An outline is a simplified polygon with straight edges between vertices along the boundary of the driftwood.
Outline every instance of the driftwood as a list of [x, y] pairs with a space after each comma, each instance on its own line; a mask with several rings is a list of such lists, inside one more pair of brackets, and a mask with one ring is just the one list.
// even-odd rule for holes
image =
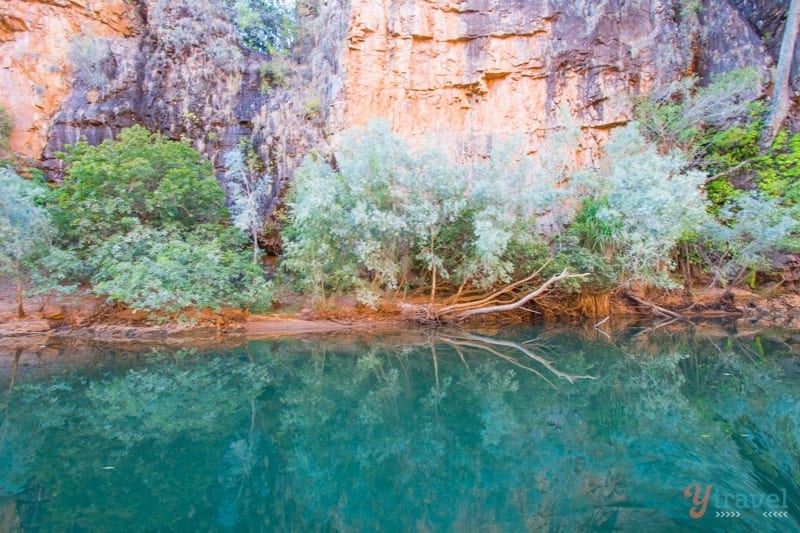
[[536, 288], [527, 292], [521, 296], [517, 296], [513, 293], [518, 289], [532, 282], [541, 272], [544, 266], [526, 278], [510, 284], [491, 294], [482, 298], [470, 301], [440, 306], [433, 304], [423, 306], [411, 305], [406, 305], [407, 314], [418, 321], [428, 323], [459, 322], [471, 316], [512, 311], [519, 309], [523, 309], [526, 304], [538, 297], [550, 291], [556, 283], [565, 279], [582, 278], [589, 274], [571, 274], [566, 269], [559, 274], [554, 275]]

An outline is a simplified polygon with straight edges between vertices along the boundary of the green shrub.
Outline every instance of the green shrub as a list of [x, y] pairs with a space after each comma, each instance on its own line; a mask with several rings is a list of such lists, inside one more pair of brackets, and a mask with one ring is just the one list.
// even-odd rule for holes
[[686, 169], [688, 163], [677, 151], [661, 156], [653, 144], [646, 141], [640, 132], [637, 124], [633, 123], [615, 133], [605, 150], [605, 160], [598, 168], [590, 170], [573, 183], [579, 196], [588, 197], [574, 223], [579, 225], [572, 230], [590, 250], [611, 252], [612, 260], [619, 272], [619, 281], [623, 283], [643, 283], [670, 286], [669, 272], [672, 267], [672, 255], [677, 244], [697, 231], [706, 219], [707, 200], [701, 189], [707, 177], [703, 172]]
[[509, 146], [499, 146], [488, 160], [477, 165], [458, 165], [451, 162], [443, 150], [437, 147], [414, 151], [401, 139], [390, 133], [387, 123], [374, 122], [366, 127], [347, 131], [340, 139], [342, 148], [336, 153], [336, 170], [312, 154], [297, 172], [288, 200], [291, 218], [283, 234], [285, 246], [283, 267], [294, 273], [304, 288], [321, 297], [327, 289], [342, 290], [370, 286], [372, 291], [446, 283], [453, 285], [469, 284], [484, 288], [496, 283], [510, 280], [518, 265], [525, 265], [520, 256], [535, 230], [534, 214], [543, 210], [550, 198], [541, 191], [553, 189], [542, 184], [550, 177], [533, 171], [535, 166], [525, 157], [517, 156]]
[[747, 271], [767, 271], [771, 269], [767, 256], [769, 252], [782, 249], [791, 245], [790, 239], [796, 236], [799, 224], [791, 215], [789, 209], [781, 206], [778, 200], [756, 193], [741, 194], [722, 208], [718, 218], [709, 218], [700, 230], [699, 241], [703, 247], [702, 252], [707, 266], [717, 281], [724, 285], [734, 284], [742, 278]]
[[268, 307], [271, 296], [271, 287], [264, 279], [262, 270], [250, 260], [250, 253], [243, 250], [241, 234], [233, 228], [205, 224], [188, 233], [175, 230], [138, 227], [127, 233], [117, 235], [95, 249], [90, 260], [95, 273], [92, 279], [94, 292], [125, 303], [136, 309], [148, 311], [160, 310], [175, 311], [188, 306], [218, 308], [224, 305], [235, 307], [255, 305]]
[[297, 24], [294, 2], [285, 0], [231, 0], [230, 3], [234, 11], [234, 20], [236, 29], [244, 45], [250, 49], [270, 55], [274, 55], [290, 49], [295, 44]]
[[200, 224], [223, 221], [228, 216], [224, 205], [225, 195], [212, 173], [211, 164], [187, 143], [170, 140], [156, 133], [151, 133], [139, 126], [134, 126], [121, 132], [118, 141], [107, 140], [98, 146], [90, 146], [84, 140], [73, 146], [67, 146], [66, 154], [61, 154], [68, 165], [63, 184], [53, 191], [53, 208], [54, 218], [65, 244], [85, 249], [103, 242], [113, 235], [133, 229], [139, 225], [156, 228], [168, 227], [187, 228]]

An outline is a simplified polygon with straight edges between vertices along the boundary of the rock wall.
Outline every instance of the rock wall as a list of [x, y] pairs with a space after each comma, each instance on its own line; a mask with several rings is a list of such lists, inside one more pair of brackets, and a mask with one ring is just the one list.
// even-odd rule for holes
[[347, 69], [346, 98], [343, 127], [363, 123], [374, 117], [387, 118], [399, 134], [416, 139], [436, 131], [459, 132], [461, 144], [481, 151], [495, 136], [515, 132], [526, 135], [529, 151], [536, 151], [547, 132], [555, 125], [558, 108], [565, 107], [585, 132], [583, 148], [593, 148], [607, 138], [609, 130], [632, 119], [632, 99], [648, 91], [653, 85], [673, 81], [692, 73], [708, 78], [713, 74], [753, 65], [765, 72], [772, 59], [761, 41], [739, 11], [725, 0], [705, 0], [698, 11], [686, 6], [690, 3], [672, 0], [353, 0], [345, 63]]
[[36, 160], [40, 157], [46, 142], [50, 121], [72, 91], [73, 69], [68, 56], [77, 35], [87, 35], [99, 38], [130, 38], [141, 31], [141, 23], [136, 6], [125, 0], [13, 0], [0, 3], [0, 104], [14, 115], [15, 124], [10, 141], [12, 150]]
[[[583, 129], [584, 137], [578, 149], [589, 158], [615, 127], [632, 119], [632, 100], [652, 87], [693, 73], [708, 81], [714, 74], [753, 65], [766, 76], [775, 56], [788, 0], [505, 0], [303, 0], [299, 5], [301, 32], [294, 56], [278, 61], [240, 47], [225, 0], [17, 0], [0, 4], [0, 104], [10, 108], [16, 119], [11, 148], [40, 163], [56, 179], [62, 169], [54, 153], [83, 137], [95, 144], [138, 122], [175, 138], [188, 137], [224, 171], [221, 155], [246, 137], [252, 138], [276, 180], [276, 196], [306, 152], [325, 148], [333, 133], [376, 117], [388, 119], [397, 133], [413, 139], [445, 131], [464, 155], [485, 152], [497, 136], [521, 132], [533, 153], [556, 124], [558, 109], [566, 109]], [[93, 56], [77, 66], [70, 54], [81, 37], [94, 44]], [[265, 69], [279, 68], [286, 75], [283, 83], [265, 84]]]

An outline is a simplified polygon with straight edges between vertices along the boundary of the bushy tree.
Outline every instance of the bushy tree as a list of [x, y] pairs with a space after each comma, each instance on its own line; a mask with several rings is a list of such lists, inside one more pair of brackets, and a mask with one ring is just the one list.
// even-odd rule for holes
[[714, 280], [730, 287], [742, 278], [747, 271], [764, 270], [771, 270], [767, 254], [773, 251], [783, 249], [790, 244], [789, 240], [797, 231], [800, 225], [787, 208], [781, 207], [779, 201], [751, 191], [741, 195], [724, 206], [717, 218], [709, 218], [699, 233], [700, 251], [709, 269], [714, 274]]
[[100, 244], [113, 235], [132, 229], [138, 225], [160, 228], [167, 227], [190, 228], [194, 225], [222, 221], [227, 217], [224, 193], [214, 177], [210, 162], [186, 142], [173, 141], [159, 134], [150, 132], [140, 126], [134, 126], [121, 132], [117, 141], [108, 140], [97, 146], [91, 146], [84, 141], [68, 147], [63, 157], [67, 165], [64, 182], [54, 190], [53, 208], [55, 221], [66, 243], [84, 248]]
[[63, 184], [52, 192], [52, 206], [63, 244], [82, 259], [82, 278], [92, 282], [94, 292], [125, 303], [137, 309], [174, 311], [187, 306], [205, 307], [240, 306], [269, 303], [270, 291], [261, 270], [250, 261], [239, 230], [222, 224], [228, 220], [224, 192], [212, 174], [210, 163], [187, 143], [174, 141], [136, 126], [120, 132], [118, 141], [106, 141], [95, 147], [83, 142], [68, 148], [64, 157], [68, 166]]
[[242, 251], [241, 235], [233, 228], [205, 224], [190, 232], [142, 227], [114, 236], [95, 250], [91, 259], [95, 273], [92, 279], [95, 292], [126, 303], [135, 309], [150, 311], [160, 310], [175, 311], [188, 306], [216, 308], [223, 306], [240, 307], [255, 305], [268, 306], [271, 298], [271, 289], [260, 268], [249, 261], [246, 253]]
[[[677, 243], [695, 233], [706, 219], [708, 203], [702, 189], [707, 175], [699, 171], [687, 169], [687, 162], [677, 151], [661, 156], [653, 144], [646, 141], [635, 122], [617, 132], [606, 148], [603, 164], [586, 172], [573, 182], [577, 195], [586, 198], [590, 203], [584, 205], [582, 223], [590, 246], [601, 246], [614, 260], [619, 273], [619, 281], [626, 283], [644, 282], [670, 286], [668, 272], [672, 265], [672, 253]], [[591, 212], [586, 211], [586, 205], [593, 208]]]
[[495, 151], [484, 164], [458, 166], [433, 142], [428, 149], [413, 151], [403, 140], [392, 134], [385, 122], [372, 122], [365, 128], [357, 128], [342, 135], [336, 155], [336, 170], [312, 154], [298, 171], [289, 197], [290, 223], [284, 234], [285, 250], [283, 266], [298, 275], [302, 283], [320, 296], [326, 288], [343, 289], [358, 288], [376, 291], [430, 283], [432, 299], [441, 280], [456, 285], [471, 284], [482, 287], [509, 280], [517, 266], [509, 260], [511, 249], [522, 250], [533, 238], [535, 231], [534, 215], [543, 209], [549, 197], [536, 192], [554, 189], [541, 183], [552, 183], [548, 174], [533, 171], [533, 163], [507, 146]]
[[23, 299], [23, 286], [40, 264], [42, 259], [49, 251], [52, 232], [50, 220], [47, 212], [40, 204], [44, 191], [28, 181], [22, 179], [12, 169], [0, 167], [0, 275], [10, 278], [15, 282], [17, 290], [17, 310], [19, 318], [24, 316]]

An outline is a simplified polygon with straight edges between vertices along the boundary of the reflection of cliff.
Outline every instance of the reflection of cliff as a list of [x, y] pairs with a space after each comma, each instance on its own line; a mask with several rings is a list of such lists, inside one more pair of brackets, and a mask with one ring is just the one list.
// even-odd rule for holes
[[[245, 136], [253, 136], [280, 180], [288, 179], [298, 161], [329, 134], [378, 116], [388, 119], [398, 134], [415, 137], [444, 130], [467, 152], [484, 150], [495, 134], [523, 132], [532, 151], [553, 124], [556, 108], [566, 107], [584, 129], [584, 147], [591, 148], [605, 139], [610, 129], [631, 119], [631, 99], [657, 84], [695, 73], [708, 80], [713, 74], [752, 64], [765, 74], [772, 61], [787, 1], [754, 2], [707, 0], [701, 3], [678, 0], [458, 0], [346, 1], [321, 0], [300, 2], [301, 33], [287, 87], [264, 88], [262, 68], [269, 59], [240, 48], [222, 0], [108, 0], [20, 0], [0, 5], [0, 104], [10, 108], [17, 119], [12, 148], [34, 159], [45, 158], [45, 168], [58, 169], [52, 154], [83, 135], [95, 143], [136, 122], [174, 137], [187, 136], [219, 164], [219, 155]], [[106, 81], [101, 88], [74, 82], [73, 70], [66, 56], [76, 34], [104, 40], [107, 55], [98, 62]]]

